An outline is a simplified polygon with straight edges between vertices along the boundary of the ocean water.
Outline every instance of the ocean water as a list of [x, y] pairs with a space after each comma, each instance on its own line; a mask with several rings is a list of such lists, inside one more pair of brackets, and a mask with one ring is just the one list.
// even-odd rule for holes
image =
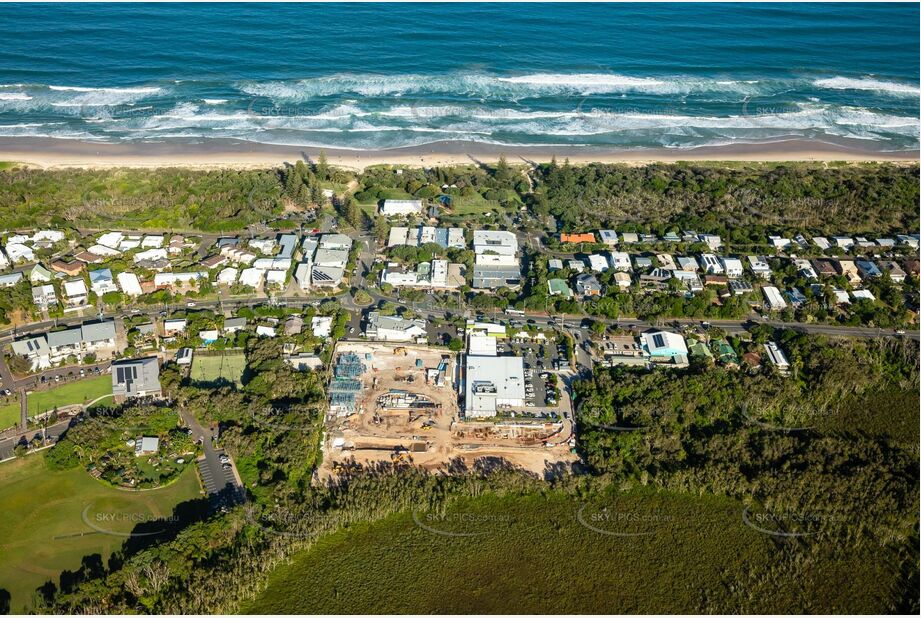
[[513, 145], [588, 145], [622, 149], [657, 147], [677, 148], [796, 138], [855, 144], [868, 149], [904, 151], [919, 148], [919, 8], [917, 4], [601, 5], [524, 4], [110, 5], [1, 5], [0, 19], [0, 136], [39, 136], [110, 142], [235, 139], [265, 143], [355, 149], [381, 149], [454, 140]]

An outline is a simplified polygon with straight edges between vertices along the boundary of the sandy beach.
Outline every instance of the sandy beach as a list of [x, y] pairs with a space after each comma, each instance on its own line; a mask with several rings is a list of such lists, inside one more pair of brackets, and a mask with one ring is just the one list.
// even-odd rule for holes
[[[330, 163], [337, 166], [359, 170], [369, 166], [383, 164], [430, 167], [495, 162], [502, 154], [511, 162], [537, 163], [548, 162], [555, 156], [558, 160], [569, 159], [572, 163], [611, 162], [640, 165], [658, 162], [694, 161], [746, 161], [759, 162], [804, 161], [845, 161], [852, 162], [885, 161], [918, 162], [919, 152], [883, 152], [861, 149], [852, 143], [833, 144], [792, 139], [758, 144], [744, 144], [677, 150], [664, 149], [622, 150], [565, 147], [543, 148], [498, 146], [469, 142], [438, 142], [423, 146], [371, 151], [323, 149]], [[208, 140], [195, 143], [171, 142], [102, 143], [46, 138], [0, 138], [0, 161], [15, 162], [41, 168], [183, 167], [206, 168], [266, 168], [302, 160], [315, 161], [321, 149], [271, 145], [234, 140]]]

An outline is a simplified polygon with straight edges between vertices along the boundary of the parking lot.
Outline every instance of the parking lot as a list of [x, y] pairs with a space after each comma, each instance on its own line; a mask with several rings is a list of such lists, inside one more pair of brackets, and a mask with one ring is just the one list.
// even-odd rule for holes
[[523, 359], [525, 371], [526, 406], [534, 409], [535, 413], [549, 410], [557, 412], [560, 405], [560, 398], [558, 392], [562, 384], [555, 372], [560, 363], [567, 363], [565, 348], [557, 344], [555, 335], [551, 335], [545, 339], [539, 339], [516, 337], [500, 341], [497, 347], [499, 354], [509, 354], [520, 355]]

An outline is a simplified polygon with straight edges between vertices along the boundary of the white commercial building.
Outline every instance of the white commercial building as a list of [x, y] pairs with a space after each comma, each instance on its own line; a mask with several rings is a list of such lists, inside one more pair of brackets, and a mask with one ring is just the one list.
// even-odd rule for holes
[[368, 338], [383, 341], [407, 342], [415, 340], [426, 335], [426, 324], [424, 320], [418, 319], [409, 320], [395, 316], [384, 316], [377, 312], [371, 312], [368, 316], [368, 322], [366, 327], [365, 334]]
[[423, 213], [423, 205], [421, 200], [384, 200], [383, 204], [380, 206], [379, 213], [385, 216], [403, 216]]
[[524, 407], [525, 387], [523, 361], [522, 357], [508, 356], [483, 356], [468, 354], [466, 361], [465, 404], [465, 414], [466, 418], [494, 417], [500, 409], [512, 409]]

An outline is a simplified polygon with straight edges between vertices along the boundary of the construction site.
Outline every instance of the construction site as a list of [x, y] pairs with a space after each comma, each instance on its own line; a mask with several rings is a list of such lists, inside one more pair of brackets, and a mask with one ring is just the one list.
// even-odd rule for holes
[[480, 459], [503, 460], [541, 475], [550, 464], [578, 461], [572, 451], [572, 425], [568, 419], [554, 422], [519, 422], [487, 420], [462, 421], [458, 399], [459, 387], [463, 378], [457, 355], [447, 350], [420, 345], [368, 342], [340, 342], [333, 353], [323, 459], [316, 478], [322, 482], [351, 468], [372, 466], [384, 462], [418, 466], [433, 471], [444, 471], [461, 461], [470, 468]]

